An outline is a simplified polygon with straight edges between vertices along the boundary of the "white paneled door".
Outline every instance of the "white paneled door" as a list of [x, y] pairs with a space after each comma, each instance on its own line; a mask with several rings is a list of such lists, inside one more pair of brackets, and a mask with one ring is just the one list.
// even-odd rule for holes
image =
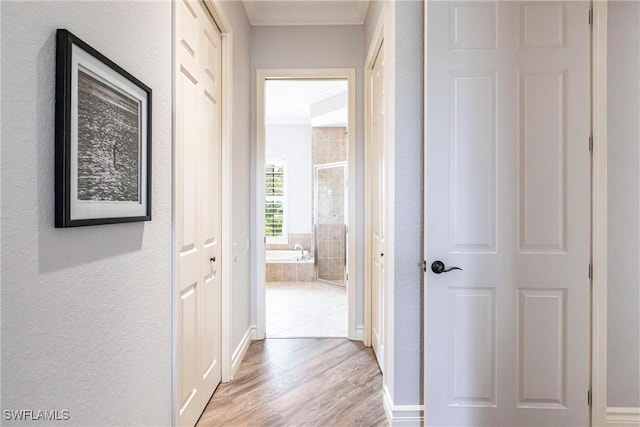
[[381, 44], [371, 72], [370, 86], [369, 90], [371, 102], [370, 135], [370, 152], [371, 166], [369, 175], [371, 192], [371, 204], [372, 258], [371, 286], [372, 306], [371, 310], [372, 326], [372, 347], [382, 371], [384, 368], [383, 360], [384, 354], [383, 332], [384, 320], [384, 288], [385, 266], [384, 260], [385, 242], [385, 225], [384, 221], [386, 172], [384, 165], [384, 81], [383, 77], [384, 69], [384, 50]]
[[[590, 44], [589, 1], [553, 1], [439, 2], [428, 2], [426, 186], [426, 360], [425, 407], [426, 425], [487, 426], [585, 426], [589, 424], [590, 328]], [[434, 261], [437, 269], [462, 268], [437, 274], [431, 271]]]
[[178, 298], [178, 403], [178, 424], [190, 426], [195, 424], [221, 379], [221, 261], [221, 58], [221, 35], [204, 4], [199, 1], [178, 0], [175, 5], [176, 21], [176, 108], [175, 169], [176, 191], [175, 209]]

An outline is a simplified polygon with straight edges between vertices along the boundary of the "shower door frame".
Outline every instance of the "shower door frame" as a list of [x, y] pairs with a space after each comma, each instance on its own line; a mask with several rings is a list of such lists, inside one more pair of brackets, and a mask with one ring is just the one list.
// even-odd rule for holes
[[[318, 164], [313, 166], [314, 172], [313, 178], [314, 198], [313, 236], [314, 252], [314, 270], [316, 281], [320, 281], [344, 288], [348, 286], [348, 261], [349, 257], [348, 244], [349, 231], [348, 227], [349, 209], [349, 194], [347, 182], [348, 174], [348, 165], [346, 160], [335, 162]], [[343, 190], [344, 196], [343, 217], [344, 237], [344, 246], [343, 283], [339, 283], [328, 279], [321, 279], [319, 276], [319, 256], [318, 233], [318, 198], [319, 194], [318, 181], [318, 170], [323, 169], [337, 168], [342, 166], [343, 174]]]

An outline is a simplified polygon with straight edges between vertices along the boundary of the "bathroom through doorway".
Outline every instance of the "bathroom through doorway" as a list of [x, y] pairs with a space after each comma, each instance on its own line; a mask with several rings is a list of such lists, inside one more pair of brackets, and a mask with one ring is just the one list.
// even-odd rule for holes
[[347, 79], [273, 79], [264, 81], [264, 222], [265, 332], [266, 338], [349, 337], [348, 270], [348, 245], [349, 199], [348, 195], [349, 161], [349, 83]]

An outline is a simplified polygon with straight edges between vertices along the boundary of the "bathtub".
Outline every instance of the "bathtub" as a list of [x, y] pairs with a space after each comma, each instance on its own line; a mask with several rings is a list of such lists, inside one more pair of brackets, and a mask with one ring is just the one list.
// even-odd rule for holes
[[298, 263], [313, 264], [314, 261], [312, 257], [309, 257], [309, 252], [305, 250], [304, 253], [306, 259], [300, 260], [301, 256], [301, 250], [266, 250], [266, 263]]
[[266, 250], [266, 278], [267, 282], [304, 282], [315, 281], [315, 274], [314, 259], [310, 257], [308, 251], [304, 251], [305, 259], [300, 259], [302, 254], [300, 250]]

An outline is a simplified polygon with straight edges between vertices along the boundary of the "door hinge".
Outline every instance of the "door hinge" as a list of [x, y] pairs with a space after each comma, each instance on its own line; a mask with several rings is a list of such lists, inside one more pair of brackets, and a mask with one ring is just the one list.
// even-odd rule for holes
[[589, 152], [593, 152], [593, 137], [591, 136], [589, 136]]
[[591, 397], [591, 392], [590, 388], [587, 392], [587, 402], [589, 407], [591, 407], [592, 402]]
[[425, 260], [424, 259], [422, 264], [423, 272], [427, 272], [427, 261]]
[[589, 25], [592, 25], [593, 21], [593, 9], [589, 9], [588, 20]]
[[588, 278], [592, 279], [592, 265], [591, 262], [588, 266]]

